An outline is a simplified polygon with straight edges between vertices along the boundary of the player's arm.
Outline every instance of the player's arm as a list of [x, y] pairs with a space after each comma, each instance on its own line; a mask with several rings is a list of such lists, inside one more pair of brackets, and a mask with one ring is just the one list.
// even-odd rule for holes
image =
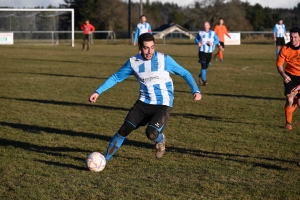
[[152, 29], [150, 24], [148, 22], [148, 32], [152, 34]]
[[128, 77], [133, 73], [133, 71], [131, 67], [130, 60], [128, 60], [117, 72], [112, 75], [93, 93], [89, 99], [89, 101], [94, 103], [97, 99], [100, 94], [111, 88], [118, 83], [122, 81]]
[[231, 37], [228, 32], [227, 28], [225, 26], [225, 35], [231, 39]]
[[220, 41], [217, 35], [218, 34], [214, 34], [214, 38], [213, 45], [216, 45], [220, 43]]
[[200, 34], [199, 36], [199, 32], [195, 38], [195, 42], [200, 48], [202, 44], [201, 42], [202, 40]]
[[136, 44], [136, 42], [138, 38], [139, 34], [139, 29], [140, 28], [136, 27], [134, 38], [134, 47]]
[[276, 31], [277, 33], [276, 24], [273, 29], [273, 34], [275, 42], [276, 40]]
[[167, 71], [173, 74], [179, 75], [179, 76], [183, 77], [190, 87], [194, 96], [194, 100], [201, 100], [202, 96], [200, 90], [197, 85], [193, 77], [190, 72], [178, 64], [174, 59], [167, 55], [165, 55], [165, 64]]
[[291, 81], [291, 79], [286, 73], [285, 75], [285, 71], [283, 67], [285, 60], [285, 51], [286, 51], [285, 47], [283, 47], [280, 52], [279, 54], [276, 62], [277, 70], [282, 77], [284, 82], [287, 83], [290, 81]]
[[84, 25], [85, 24], [81, 25], [80, 29], [81, 27], [81, 30], [85, 31], [83, 30], [85, 30]]
[[92, 24], [91, 26], [91, 31], [94, 32], [95, 30], [95, 28]]

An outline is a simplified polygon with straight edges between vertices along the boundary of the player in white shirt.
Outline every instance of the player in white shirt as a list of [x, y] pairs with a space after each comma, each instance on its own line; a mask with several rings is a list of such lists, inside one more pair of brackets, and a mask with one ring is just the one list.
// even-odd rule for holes
[[277, 25], [276, 23], [273, 29], [274, 40], [276, 43], [276, 58], [277, 58], [279, 53], [281, 49], [285, 44], [285, 38], [283, 37], [287, 37], [286, 29], [282, 19], [279, 19], [279, 21]]
[[210, 30], [210, 26], [209, 22], [205, 22], [204, 25], [204, 30], [200, 30], [195, 39], [195, 43], [197, 44], [199, 49], [198, 56], [198, 61], [201, 65], [201, 67], [199, 77], [199, 82], [205, 86], [207, 84], [207, 80], [206, 76], [208, 68], [210, 64], [212, 56], [212, 52], [214, 51], [215, 47], [215, 45], [219, 44], [219, 39], [217, 35], [214, 31]]
[[136, 43], [139, 36], [144, 33], [152, 33], [151, 26], [150, 24], [146, 22], [147, 20], [146, 16], [144, 15], [143, 14], [140, 18], [140, 22], [141, 23], [137, 24], [135, 32], [133, 45], [136, 46]]
[[163, 133], [163, 129], [167, 121], [173, 105], [174, 93], [174, 88], [170, 73], [178, 75], [184, 78], [192, 90], [192, 94], [195, 101], [201, 100], [202, 96], [198, 87], [190, 72], [189, 72], [177, 63], [170, 56], [155, 51], [154, 38], [151, 33], [145, 33], [139, 36], [138, 42], [141, 53], [132, 57], [115, 73], [102, 84], [90, 97], [89, 101], [95, 103], [100, 94], [132, 75], [136, 77], [140, 85], [140, 94], [138, 99], [130, 110], [125, 119], [123, 124], [112, 138], [104, 155], [108, 162], [110, 159], [121, 146], [125, 138], [134, 130], [142, 126], [147, 125], [146, 132], [146, 136], [152, 141], [156, 142], [156, 158], [162, 158], [165, 151], [165, 136]]

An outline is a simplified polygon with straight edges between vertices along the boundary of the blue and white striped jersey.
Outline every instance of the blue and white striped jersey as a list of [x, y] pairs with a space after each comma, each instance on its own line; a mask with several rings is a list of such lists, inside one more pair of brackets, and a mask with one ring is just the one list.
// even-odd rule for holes
[[135, 32], [134, 41], [135, 42], [136, 42], [139, 36], [144, 33], [152, 33], [151, 26], [149, 23], [145, 22], [144, 24], [141, 23], [137, 24]]
[[[215, 47], [215, 45], [219, 44], [219, 39], [217, 35], [214, 31], [210, 30], [207, 32], [204, 31], [204, 30], [200, 30], [195, 39], [195, 44], [196, 42], [197, 46], [200, 41], [203, 44], [201, 45], [203, 46], [199, 47], [199, 51], [201, 51], [207, 53], [212, 53], [214, 51]], [[206, 43], [210, 41], [211, 43], [212, 41], [212, 46], [210, 46]]]
[[184, 78], [192, 90], [192, 93], [201, 93], [194, 79], [190, 73], [176, 62], [173, 58], [163, 53], [155, 52], [153, 58], [150, 60], [146, 60], [139, 54], [130, 58], [121, 68], [104, 82], [96, 91], [99, 95], [100, 94], [112, 87], [116, 84], [122, 81], [131, 75], [134, 75], [138, 79], [140, 86], [140, 91], [139, 100], [145, 103], [155, 105], [164, 105], [172, 107], [173, 105], [174, 93], [174, 89], [173, 82], [170, 76], [170, 73], [178, 75]]
[[276, 24], [273, 29], [273, 31], [276, 35], [276, 37], [284, 37], [285, 33], [286, 33], [286, 29], [284, 24]]

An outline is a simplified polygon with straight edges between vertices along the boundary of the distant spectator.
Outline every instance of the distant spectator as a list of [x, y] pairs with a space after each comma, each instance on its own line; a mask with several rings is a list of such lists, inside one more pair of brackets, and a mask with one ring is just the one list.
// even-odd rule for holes
[[85, 44], [87, 43], [87, 50], [89, 50], [90, 42], [90, 34], [95, 31], [95, 27], [91, 24], [90, 24], [89, 20], [86, 20], [84, 24], [82, 25], [81, 26], [81, 30], [85, 31], [84, 32], [83, 42], [82, 46], [82, 50], [86, 49], [85, 48]]

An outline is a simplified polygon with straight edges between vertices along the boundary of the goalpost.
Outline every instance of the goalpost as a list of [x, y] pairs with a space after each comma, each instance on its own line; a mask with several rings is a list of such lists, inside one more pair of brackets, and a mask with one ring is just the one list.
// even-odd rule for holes
[[74, 48], [74, 9], [0, 9], [0, 33], [13, 33], [13, 40], [21, 43], [25, 42], [38, 43], [42, 42], [47, 43], [51, 42], [53, 44], [68, 43]]

